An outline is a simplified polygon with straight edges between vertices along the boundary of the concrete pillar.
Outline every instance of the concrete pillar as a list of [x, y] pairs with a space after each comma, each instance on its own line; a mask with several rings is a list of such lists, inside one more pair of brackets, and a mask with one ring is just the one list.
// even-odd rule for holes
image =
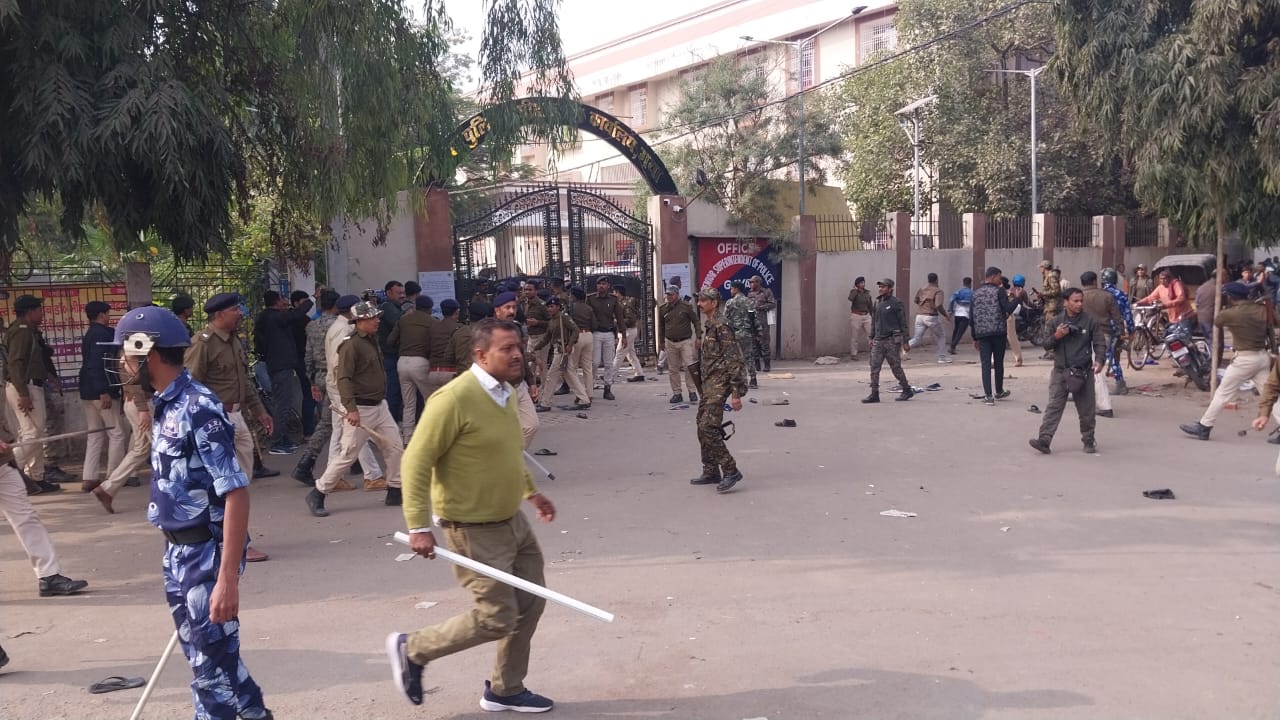
[[690, 264], [690, 277], [683, 278], [685, 294], [696, 295], [696, 287], [687, 218], [689, 201], [685, 197], [674, 195], [658, 195], [648, 199], [648, 217], [653, 227], [654, 245], [656, 260], [654, 271], [654, 286], [651, 290], [653, 297], [661, 301], [665, 290], [662, 286], [662, 266], [673, 264]]
[[126, 299], [129, 308], [139, 307], [153, 302], [153, 284], [150, 264], [143, 262], [130, 262], [125, 264]]
[[912, 217], [911, 213], [901, 212], [894, 212], [887, 215], [887, 224], [890, 234], [890, 244], [895, 252], [895, 290], [899, 298], [905, 302], [909, 303], [911, 298], [910, 282], [912, 241], [911, 236], [911, 225]]
[[[799, 267], [798, 275], [800, 296], [799, 320], [801, 357], [816, 357], [816, 328], [817, 278], [817, 240], [816, 217], [811, 215], [805, 215], [794, 218], [797, 225], [797, 240], [801, 255], [796, 263]], [[908, 248], [908, 263], [910, 255]]]
[[1112, 227], [1113, 244], [1109, 255], [1104, 247], [1102, 267], [1116, 268], [1119, 264], [1124, 264], [1124, 260], [1126, 247], [1125, 243], [1127, 224], [1127, 218], [1123, 216], [1110, 216]]
[[[1051, 213], [1040, 213], [1032, 216], [1033, 227], [1032, 240], [1034, 246], [1038, 238], [1042, 253], [1042, 260], [1054, 261], [1054, 253], [1056, 246], [1056, 225], [1055, 216]], [[1034, 232], [1035, 228], [1039, 228], [1039, 232]]]
[[1176, 230], [1169, 219], [1161, 217], [1158, 221], [1158, 233], [1157, 246], [1163, 248], [1169, 248], [1176, 247], [1178, 234]]
[[446, 271], [454, 270], [452, 224], [447, 190], [433, 188], [427, 191], [422, 207], [414, 214], [414, 232], [416, 255], [416, 267], [418, 272]]
[[962, 216], [964, 239], [964, 247], [972, 249], [972, 276], [977, 284], [985, 274], [986, 262], [985, 258], [987, 243], [987, 216], [983, 213], [967, 213]]

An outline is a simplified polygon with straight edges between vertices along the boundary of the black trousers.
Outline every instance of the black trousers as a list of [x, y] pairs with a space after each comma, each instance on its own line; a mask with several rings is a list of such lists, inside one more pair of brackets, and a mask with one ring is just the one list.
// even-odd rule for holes
[[954, 328], [950, 345], [950, 350], [953, 355], [959, 342], [962, 339], [965, 332], [970, 326], [970, 318], [961, 316], [953, 316], [954, 320]]
[[995, 383], [995, 394], [1003, 393], [1004, 367], [1004, 357], [1007, 346], [1007, 336], [1003, 335], [978, 338], [978, 345], [984, 395], [992, 398], [992, 375], [994, 371]]

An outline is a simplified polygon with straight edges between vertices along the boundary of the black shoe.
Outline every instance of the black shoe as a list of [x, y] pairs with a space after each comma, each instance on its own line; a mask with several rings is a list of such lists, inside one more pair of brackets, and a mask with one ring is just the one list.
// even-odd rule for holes
[[1110, 418], [1114, 418], [1114, 410], [1100, 410], [1095, 413], [1098, 417]]
[[1191, 424], [1180, 425], [1180, 429], [1185, 433], [1200, 440], [1206, 441], [1210, 439], [1211, 427], [1207, 427], [1198, 422]]
[[748, 386], [751, 389], [758, 389], [757, 379], [753, 377], [750, 380]]
[[1029, 440], [1029, 445], [1043, 454], [1050, 454], [1051, 450], [1048, 442], [1039, 438]]
[[874, 391], [869, 395], [861, 400], [862, 404], [872, 404], [881, 402], [880, 401], [879, 393]]
[[689, 397], [689, 403], [697, 403], [699, 398], [696, 392], [690, 392]]
[[546, 406], [538, 405], [535, 408], [536, 412], [539, 413], [550, 412], [551, 408]]
[[1123, 381], [1117, 381], [1115, 386], [1115, 390], [1110, 394], [1123, 396], [1128, 394], [1129, 390], [1126, 383]]
[[1280, 434], [1273, 434], [1268, 437], [1267, 442], [1274, 445], [1280, 445]]
[[1, 646], [0, 649], [0, 668], [2, 668], [9, 663], [9, 658]]
[[73, 580], [60, 574], [53, 574], [39, 579], [39, 595], [43, 597], [71, 595], [84, 589], [88, 586], [88, 582], [84, 580]]
[[709, 475], [705, 473], [697, 478], [689, 480], [691, 485], [709, 485], [721, 483], [721, 478], [717, 475]]
[[567, 384], [562, 384], [559, 389], [557, 389], [552, 395], [565, 395], [570, 393], [571, 391]]
[[762, 366], [761, 362], [758, 358], [753, 360], [753, 364], [754, 368], [757, 372], [761, 370]]
[[766, 361], [764, 365], [763, 371], [767, 373], [772, 371], [771, 370], [771, 363], [770, 361]]
[[607, 384], [604, 387], [604, 391], [602, 397], [605, 400], [611, 401], [615, 400], [615, 396], [613, 394], [611, 390], [611, 385]]
[[1095, 442], [1083, 442], [1083, 452], [1087, 454], [1096, 454], [1097, 450]]
[[553, 701], [548, 698], [541, 696], [526, 689], [514, 695], [508, 696], [498, 696], [491, 691], [490, 681], [485, 680], [485, 689], [479, 704], [482, 710], [493, 712], [498, 711], [512, 710], [523, 713], [539, 713], [551, 710], [554, 706]]
[[731, 490], [739, 482], [744, 478], [740, 470], [733, 473], [724, 475], [722, 479], [718, 484], [716, 489], [718, 493], [725, 493]]
[[993, 396], [985, 396], [982, 401], [984, 405], [990, 406], [994, 406], [997, 402]]
[[303, 484], [314, 487], [316, 480], [313, 473], [315, 458], [303, 458], [291, 474], [292, 478]]
[[895, 401], [908, 401], [914, 396], [915, 392], [908, 387], [902, 389], [902, 391], [895, 399]]
[[39, 481], [31, 481], [31, 484], [27, 486], [28, 495], [35, 495], [56, 493], [62, 491], [62, 487], [56, 484], [41, 480]]
[[305, 497], [306, 504], [313, 516], [318, 517], [325, 517], [329, 516], [329, 512], [325, 508], [325, 494], [317, 489], [312, 489]]
[[137, 476], [129, 476], [125, 482], [125, 487], [141, 487], [141, 479]]
[[349, 474], [358, 475], [363, 475], [363, 469], [358, 459], [351, 467], [349, 470]]
[[674, 404], [683, 403], [683, 397], [682, 393], [674, 393], [669, 400], [669, 403]]
[[278, 476], [282, 473], [277, 470], [270, 469], [264, 466], [257, 466], [253, 472], [253, 478], [258, 479], [269, 478]]
[[1007, 390], [1000, 390], [994, 397], [998, 400], [1002, 400], [1006, 399], [1011, 396], [1011, 391]]
[[387, 654], [391, 662], [394, 683], [413, 705], [421, 705], [423, 701], [423, 693], [421, 679], [425, 666], [417, 664], [408, 658], [407, 651], [407, 634], [392, 633], [387, 637], [385, 645]]
[[400, 488], [387, 488], [384, 504], [387, 506], [402, 506], [402, 493]]
[[644, 382], [646, 378], [642, 375], [637, 375], [627, 379], [627, 382], [633, 382], [631, 383], [640, 382]]
[[581, 411], [585, 410], [589, 410], [593, 405], [589, 402], [585, 403], [576, 403], [572, 409]]
[[76, 481], [76, 476], [64, 471], [57, 465], [47, 467], [43, 475], [43, 481], [51, 483], [69, 483]]

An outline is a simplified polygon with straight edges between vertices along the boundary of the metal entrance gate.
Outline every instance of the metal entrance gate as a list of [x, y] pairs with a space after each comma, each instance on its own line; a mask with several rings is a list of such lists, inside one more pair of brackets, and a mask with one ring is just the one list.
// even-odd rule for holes
[[[583, 186], [536, 185], [513, 186], [489, 197], [484, 205], [453, 226], [456, 294], [460, 300], [472, 298], [477, 278], [496, 280], [535, 278], [545, 280], [559, 277], [592, 293], [600, 276], [626, 287], [628, 296], [641, 300], [640, 334], [637, 353], [647, 358], [656, 355], [654, 310], [652, 226], [630, 213], [617, 199]], [[569, 220], [566, 228], [562, 223], [562, 209]]]

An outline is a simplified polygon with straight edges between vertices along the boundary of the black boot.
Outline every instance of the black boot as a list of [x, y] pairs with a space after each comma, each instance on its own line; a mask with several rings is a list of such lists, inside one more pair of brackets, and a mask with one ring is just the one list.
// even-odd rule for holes
[[84, 580], [73, 580], [60, 574], [54, 574], [39, 579], [39, 595], [43, 597], [71, 595], [80, 591], [88, 586], [88, 582]]
[[1185, 433], [1200, 440], [1209, 440], [1212, 428], [1205, 426], [1198, 422], [1191, 424], [1180, 425], [1180, 429]]
[[861, 402], [864, 404], [871, 404], [880, 402], [880, 398], [879, 394], [877, 390], [873, 390], [867, 397], [863, 398]]
[[895, 398], [895, 401], [906, 401], [911, 399], [915, 394], [913, 390], [909, 387], [904, 387], [898, 397]]
[[611, 401], [615, 400], [615, 396], [613, 394], [611, 390], [611, 385], [607, 384], [604, 387], [604, 391], [602, 397], [605, 400]]
[[388, 488], [385, 497], [385, 505], [390, 506], [402, 506], [402, 493], [400, 488]]
[[565, 395], [570, 393], [571, 391], [567, 383], [562, 383], [562, 385], [552, 394], [557, 395]]
[[325, 517], [329, 516], [329, 512], [325, 508], [325, 494], [317, 489], [312, 489], [307, 495], [305, 499], [306, 504], [313, 516], [318, 517]]
[[9, 663], [9, 658], [1, 646], [0, 649], [0, 668], [2, 668]]
[[359, 475], [363, 475], [363, 469], [358, 459], [351, 467], [349, 470], [349, 474]]
[[724, 493], [729, 491], [739, 482], [744, 478], [740, 471], [736, 471], [732, 473], [724, 475], [722, 479], [717, 486], [717, 492]]
[[313, 473], [313, 469], [315, 461], [315, 457], [303, 457], [299, 462], [292, 474], [293, 478], [301, 483], [314, 487], [316, 480]]
[[766, 358], [764, 361], [764, 365], [763, 372], [771, 372], [771, 358]]
[[695, 485], [711, 485], [718, 484], [722, 481], [718, 473], [710, 474], [705, 472], [700, 476], [690, 480], [690, 484]]
[[254, 455], [253, 479], [258, 479], [274, 477], [279, 475], [280, 471], [268, 469], [263, 463], [260, 455], [255, 448]]

